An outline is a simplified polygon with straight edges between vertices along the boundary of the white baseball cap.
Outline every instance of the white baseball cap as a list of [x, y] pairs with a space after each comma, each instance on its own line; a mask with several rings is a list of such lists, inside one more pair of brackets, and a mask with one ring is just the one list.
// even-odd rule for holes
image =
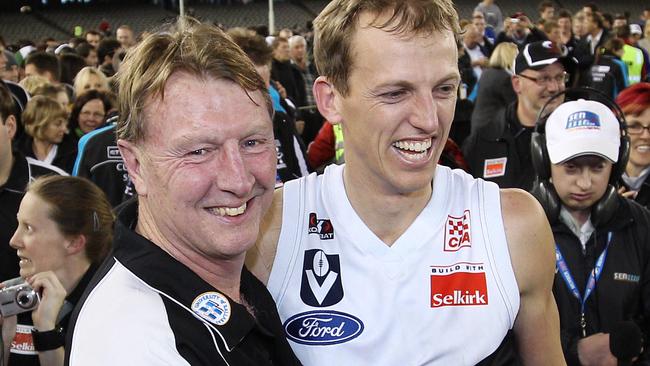
[[546, 145], [551, 163], [558, 164], [578, 156], [587, 155], [597, 155], [607, 159], [614, 163], [618, 161], [618, 156], [620, 144], [620, 129], [618, 120], [612, 111], [605, 105], [595, 101], [581, 99], [567, 102], [562, 104], [551, 113], [546, 122], [545, 127]]

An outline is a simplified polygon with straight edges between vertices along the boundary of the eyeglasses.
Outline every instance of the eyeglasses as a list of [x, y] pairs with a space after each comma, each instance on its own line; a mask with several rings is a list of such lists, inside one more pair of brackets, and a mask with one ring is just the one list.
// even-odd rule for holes
[[644, 126], [640, 124], [636, 123], [635, 124], [629, 125], [627, 127], [628, 134], [634, 135], [638, 135], [643, 133], [646, 129], [649, 133], [650, 131], [650, 126]]
[[80, 113], [81, 116], [88, 117], [92, 117], [100, 119], [103, 119], [105, 115], [105, 114], [97, 112], [84, 111]]
[[556, 85], [559, 84], [565, 84], [569, 81], [570, 75], [564, 71], [563, 73], [553, 77], [545, 75], [537, 78], [521, 74], [516, 75], [535, 82], [538, 86], [543, 87], [553, 83]]

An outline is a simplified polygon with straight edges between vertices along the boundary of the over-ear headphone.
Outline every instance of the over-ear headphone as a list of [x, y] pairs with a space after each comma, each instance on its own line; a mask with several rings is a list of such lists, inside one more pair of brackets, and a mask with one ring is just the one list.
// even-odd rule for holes
[[596, 227], [600, 224], [606, 223], [613, 215], [618, 207], [617, 186], [618, 181], [624, 172], [629, 158], [630, 142], [627, 132], [627, 126], [624, 115], [619, 106], [604, 93], [592, 88], [580, 87], [567, 89], [556, 94], [549, 99], [539, 111], [534, 130], [531, 137], [531, 155], [533, 167], [536, 174], [536, 179], [531, 192], [538, 200], [544, 209], [550, 223], [553, 224], [559, 217], [561, 202], [556, 190], [550, 181], [551, 175], [551, 164], [546, 145], [545, 130], [546, 121], [551, 112], [547, 112], [547, 107], [559, 97], [564, 96], [569, 100], [585, 99], [599, 102], [607, 106], [614, 114], [618, 121], [621, 136], [617, 162], [613, 164], [608, 187], [601, 199], [592, 206], [591, 217], [592, 224]]

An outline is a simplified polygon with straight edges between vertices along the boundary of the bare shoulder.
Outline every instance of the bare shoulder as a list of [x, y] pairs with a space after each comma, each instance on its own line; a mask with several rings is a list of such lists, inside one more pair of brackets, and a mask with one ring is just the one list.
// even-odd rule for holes
[[275, 257], [282, 223], [283, 205], [283, 189], [277, 189], [274, 193], [272, 204], [262, 221], [260, 228], [260, 232], [256, 244], [247, 252], [246, 259], [246, 266], [257, 278], [265, 284], [267, 283]]
[[501, 209], [512, 263], [520, 290], [524, 291], [530, 285], [539, 280], [531, 277], [543, 276], [542, 277], [552, 276], [554, 265], [553, 237], [551, 229], [543, 209], [537, 200], [531, 194], [519, 189], [502, 189], [501, 194]]

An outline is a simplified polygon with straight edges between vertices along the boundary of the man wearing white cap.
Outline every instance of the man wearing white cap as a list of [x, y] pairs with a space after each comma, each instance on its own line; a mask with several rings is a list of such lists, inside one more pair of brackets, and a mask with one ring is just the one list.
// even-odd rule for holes
[[[627, 137], [622, 137], [619, 121], [608, 107], [598, 102], [580, 99], [562, 104], [550, 115], [545, 124], [545, 134], [539, 133], [533, 136], [533, 158], [538, 180], [534, 193], [546, 211], [556, 242], [556, 272], [553, 290], [560, 314], [562, 347], [568, 365], [617, 365], [639, 358], [645, 362], [650, 361], [647, 332], [650, 327], [650, 213], [634, 202], [618, 195], [613, 183], [618, 180], [625, 166], [629, 148]], [[644, 346], [640, 330], [645, 330], [646, 334]]]

